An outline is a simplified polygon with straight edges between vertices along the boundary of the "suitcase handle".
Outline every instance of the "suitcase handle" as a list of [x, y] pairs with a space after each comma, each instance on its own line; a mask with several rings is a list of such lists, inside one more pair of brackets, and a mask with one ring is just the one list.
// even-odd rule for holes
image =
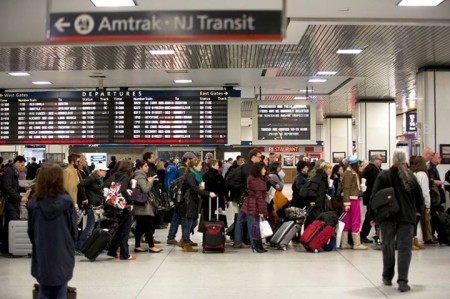
[[[216, 196], [216, 221], [219, 221], [219, 198], [220, 197]], [[210, 202], [209, 207], [209, 213], [212, 221], [213, 218], [213, 214], [214, 215], [212, 211], [212, 199], [213, 198], [209, 197]]]

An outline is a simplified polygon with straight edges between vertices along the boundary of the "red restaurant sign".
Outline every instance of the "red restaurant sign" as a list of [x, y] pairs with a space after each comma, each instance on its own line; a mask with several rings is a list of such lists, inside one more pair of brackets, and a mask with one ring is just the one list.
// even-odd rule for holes
[[270, 146], [269, 148], [268, 146], [268, 151], [271, 152], [299, 152], [299, 147], [297, 146]]

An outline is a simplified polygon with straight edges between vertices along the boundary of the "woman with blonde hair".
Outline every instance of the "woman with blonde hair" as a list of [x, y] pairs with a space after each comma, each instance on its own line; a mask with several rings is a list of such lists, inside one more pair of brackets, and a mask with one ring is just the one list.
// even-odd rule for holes
[[66, 298], [68, 281], [72, 278], [75, 261], [74, 257], [75, 243], [77, 236], [77, 218], [74, 206], [71, 198], [65, 191], [63, 183], [63, 170], [59, 165], [51, 163], [42, 165], [36, 178], [36, 182], [34, 188], [34, 195], [28, 204], [29, 213], [28, 226], [28, 232], [32, 245], [32, 251], [31, 274], [39, 283], [39, 298]]

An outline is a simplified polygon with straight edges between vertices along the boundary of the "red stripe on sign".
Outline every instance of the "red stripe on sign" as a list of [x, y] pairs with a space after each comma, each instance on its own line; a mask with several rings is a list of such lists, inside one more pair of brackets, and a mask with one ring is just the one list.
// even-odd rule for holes
[[49, 38], [49, 41], [54, 42], [106, 42], [129, 41], [212, 41], [210, 40], [217, 41], [281, 41], [283, 37], [279, 34], [245, 34], [241, 35], [177, 35], [169, 36], [147, 35], [119, 35], [97, 36], [54, 36]]

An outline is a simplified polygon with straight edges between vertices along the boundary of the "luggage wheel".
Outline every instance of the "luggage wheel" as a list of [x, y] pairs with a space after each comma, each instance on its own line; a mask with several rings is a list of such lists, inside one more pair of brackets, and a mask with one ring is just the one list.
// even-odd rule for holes
[[314, 249], [314, 253], [318, 253], [319, 252], [318, 249]]

